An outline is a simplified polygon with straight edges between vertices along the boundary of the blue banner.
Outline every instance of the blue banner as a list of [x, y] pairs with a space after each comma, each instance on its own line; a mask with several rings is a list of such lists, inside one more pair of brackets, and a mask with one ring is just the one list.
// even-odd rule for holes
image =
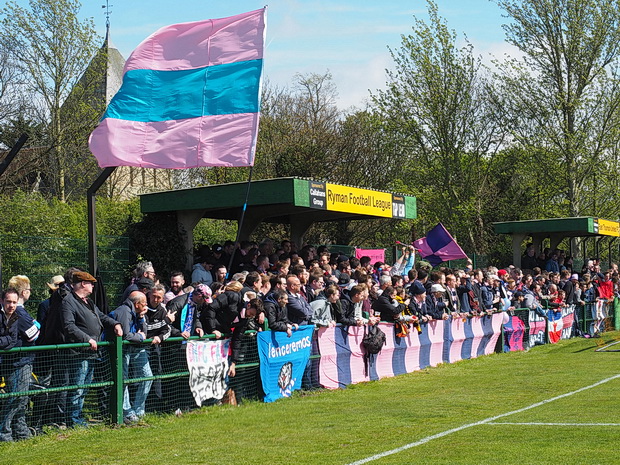
[[312, 345], [312, 340], [314, 329], [314, 325], [306, 325], [293, 332], [290, 338], [285, 332], [267, 331], [257, 333], [258, 339], [258, 349], [260, 361], [260, 371], [263, 388], [265, 395], [264, 402], [272, 402], [282, 397], [290, 397], [293, 391], [301, 388], [302, 378], [310, 357]]

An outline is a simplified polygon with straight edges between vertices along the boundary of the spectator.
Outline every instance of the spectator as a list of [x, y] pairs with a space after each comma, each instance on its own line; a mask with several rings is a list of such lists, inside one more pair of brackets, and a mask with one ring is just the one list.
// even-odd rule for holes
[[153, 266], [150, 261], [139, 261], [134, 270], [132, 280], [129, 286], [125, 289], [120, 302], [124, 302], [132, 291], [138, 290], [138, 286], [136, 285], [136, 281], [141, 278], [146, 278], [152, 281], [155, 277], [155, 271]]
[[271, 266], [270, 263], [269, 257], [266, 255], [260, 255], [256, 260], [256, 270], [259, 274], [264, 275], [269, 271]]
[[37, 320], [39, 324], [40, 324], [42, 328], [45, 324], [51, 301], [51, 295], [58, 289], [60, 285], [64, 283], [64, 277], [60, 275], [57, 275], [52, 277], [50, 281], [46, 283], [49, 289], [50, 297], [44, 300], [39, 304], [37, 312]]
[[[5, 349], [16, 347], [26, 347], [32, 345], [34, 336], [39, 334], [36, 325], [33, 330], [32, 319], [26, 312], [17, 312], [20, 304], [20, 291], [10, 287], [3, 294], [3, 307], [0, 319], [0, 348]], [[26, 422], [26, 407], [28, 403], [28, 396], [14, 396], [6, 399], [0, 413], [0, 442], [11, 442], [15, 439], [20, 440], [31, 438], [31, 433]], [[28, 391], [32, 368], [33, 356], [16, 353], [4, 355], [0, 367], [0, 372], [4, 378], [6, 385], [6, 390], [11, 393]], [[29, 316], [26, 319], [24, 313]]]
[[559, 273], [560, 271], [560, 267], [558, 261], [558, 255], [557, 251], [554, 251], [546, 262], [545, 266], [545, 270], [549, 272]]
[[[91, 346], [87, 349], [80, 348], [70, 349], [66, 362], [69, 373], [69, 384], [78, 386], [91, 384], [93, 376], [94, 364], [99, 356], [98, 351], [98, 346], [103, 328], [112, 329], [117, 336], [123, 336], [121, 325], [109, 316], [102, 313], [89, 297], [92, 293], [96, 279], [88, 273], [79, 271], [72, 276], [72, 292], [66, 295], [62, 302], [61, 315], [64, 327], [66, 343], [87, 343]], [[69, 426], [85, 426], [86, 423], [82, 415], [83, 402], [87, 392], [87, 388], [79, 388], [68, 394], [68, 418]]]
[[306, 296], [309, 303], [311, 303], [318, 299], [325, 299], [325, 296], [323, 294], [325, 287], [325, 281], [323, 273], [319, 271], [316, 271], [311, 274], [309, 279], [309, 283], [306, 289]]
[[325, 290], [323, 294], [324, 298], [317, 298], [310, 304], [312, 308], [313, 312], [311, 323], [317, 326], [332, 327], [336, 325], [337, 315], [341, 313], [340, 290], [336, 285], [330, 285]]
[[241, 292], [243, 285], [236, 281], [232, 281], [225, 286], [225, 291], [214, 299], [201, 314], [201, 321], [203, 326], [209, 334], [214, 334], [217, 339], [230, 332], [234, 321], [238, 318], [245, 304]]
[[170, 290], [165, 294], [164, 299], [164, 305], [174, 298], [184, 294], [183, 288], [185, 284], [184, 274], [180, 271], [173, 271], [170, 276]]
[[412, 297], [408, 306], [408, 314], [414, 316], [418, 317], [420, 322], [427, 322], [429, 319], [426, 303], [426, 289], [422, 283], [422, 282], [415, 280], [409, 288], [409, 292], [412, 296]]
[[349, 326], [362, 326], [369, 321], [363, 318], [361, 312], [362, 302], [366, 297], [368, 291], [366, 285], [358, 284], [351, 288], [347, 294], [343, 292], [340, 299], [341, 305], [341, 311], [337, 316], [337, 323]]
[[457, 287], [457, 280], [454, 274], [451, 273], [446, 276], [446, 284], [447, 298], [448, 310], [451, 314], [455, 318], [460, 316], [461, 310], [461, 302], [459, 298]]
[[194, 283], [200, 283], [204, 284], [209, 285], [214, 281], [211, 271], [213, 268], [213, 261], [207, 256], [197, 259], [197, 263], [193, 265], [191, 280]]
[[225, 265], [218, 265], [214, 270], [214, 282], [218, 282], [224, 284], [226, 283], [227, 271], [227, 269]]
[[312, 308], [306, 299], [301, 293], [301, 283], [299, 278], [294, 275], [289, 275], [286, 280], [287, 284], [288, 299], [287, 310], [289, 320], [293, 323], [300, 325], [304, 325], [308, 324], [312, 317]]
[[537, 260], [535, 252], [536, 252], [534, 245], [528, 244], [525, 252], [521, 259], [521, 268], [525, 270], [532, 270], [539, 265]]
[[244, 286], [241, 291], [243, 297], [248, 291], [252, 291], [258, 296], [260, 293], [262, 285], [261, 275], [257, 271], [249, 272], [245, 279]]
[[273, 331], [281, 331], [287, 333], [288, 337], [292, 337], [292, 329], [297, 329], [299, 325], [292, 323], [288, 318], [287, 308], [288, 300], [288, 295], [286, 291], [282, 289], [276, 289], [274, 292], [270, 293], [264, 301], [264, 308], [266, 315], [269, 329]]
[[[122, 366], [124, 379], [135, 378], [148, 378], [152, 376], [147, 350], [147, 346], [140, 344], [146, 339], [147, 329], [146, 316], [148, 309], [146, 296], [141, 291], [133, 291], [125, 302], [110, 314], [120, 323], [123, 333], [123, 339], [133, 344], [123, 346], [123, 353]], [[152, 379], [136, 383], [134, 398], [130, 400], [129, 386], [125, 385], [123, 399], [123, 416], [125, 424], [132, 424], [138, 422], [145, 414], [145, 408], [146, 400], [152, 384]]]
[[[228, 265], [228, 261], [227, 261], [230, 257], [224, 253], [224, 247], [219, 244], [214, 244], [212, 248], [212, 261], [214, 265], [222, 264], [226, 266]], [[233, 247], [234, 249], [234, 242]]]
[[377, 301], [373, 304], [373, 308], [375, 315], [380, 315], [380, 320], [392, 323], [399, 320], [400, 316], [407, 307], [406, 303], [400, 303], [395, 300], [396, 290], [393, 286], [389, 286], [384, 289], [382, 294], [378, 297]]
[[430, 293], [426, 299], [427, 315], [433, 319], [438, 320], [445, 320], [448, 318], [447, 309], [447, 305], [444, 299], [445, 299], [446, 290], [440, 283], [436, 283], [431, 286]]
[[193, 290], [190, 293], [181, 295], [173, 299], [168, 303], [167, 307], [172, 327], [179, 331], [181, 336], [186, 339], [195, 335], [202, 337], [204, 333], [203, 327], [200, 318], [201, 310], [203, 313], [207, 305], [211, 300], [211, 291], [210, 287], [200, 283], [192, 283]]
[[141, 277], [143, 278], [138, 278], [135, 282], [136, 289], [134, 290], [137, 290], [145, 295], [154, 287], [155, 283], [152, 279]]
[[242, 345], [242, 337], [247, 329], [257, 326], [256, 322], [260, 319], [259, 315], [264, 314], [263, 302], [258, 297], [250, 300], [240, 313], [239, 318], [234, 322], [232, 327], [233, 333], [230, 344], [232, 356], [229, 368], [228, 375], [232, 377], [236, 377], [236, 366], [241, 359]]

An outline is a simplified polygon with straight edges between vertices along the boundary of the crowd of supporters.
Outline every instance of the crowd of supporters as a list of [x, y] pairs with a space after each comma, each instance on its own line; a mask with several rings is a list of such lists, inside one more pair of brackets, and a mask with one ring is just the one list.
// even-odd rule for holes
[[[596, 335], [606, 314], [606, 306], [618, 293], [618, 271], [616, 266], [603, 272], [595, 260], [589, 261], [579, 274], [571, 269], [571, 261], [561, 250], [545, 251], [538, 257], [533, 246], [528, 246], [521, 267], [474, 269], [471, 264], [459, 269], [444, 267], [433, 269], [422, 260], [414, 267], [415, 250], [410, 246], [402, 248], [395, 263], [372, 262], [369, 257], [351, 257], [325, 247], [305, 246], [298, 250], [288, 239], [277, 243], [268, 238], [260, 243], [246, 241], [236, 244], [232, 241], [199, 248], [188, 284], [183, 271], [175, 271], [165, 278], [158, 277], [151, 262], [138, 262], [132, 280], [117, 307], [108, 314], [101, 312], [90, 298], [97, 280], [83, 269], [71, 268], [62, 276], [55, 276], [49, 281], [50, 298], [40, 304], [36, 320], [23, 308], [30, 295], [30, 282], [26, 276], [14, 276], [3, 293], [0, 314], [0, 349], [72, 343], [89, 344], [59, 353], [54, 358], [38, 359], [33, 352], [11, 353], [0, 358], [0, 371], [6, 392], [27, 392], [32, 372], [48, 380], [48, 387], [72, 387], [54, 396], [52, 413], [41, 423], [67, 427], [86, 426], [83, 410], [87, 387], [96, 375], [96, 362], [101, 360], [100, 341], [118, 336], [131, 343], [123, 347], [123, 377], [148, 378], [161, 371], [161, 357], [185, 366], [185, 346], [177, 345], [172, 353], [161, 350], [161, 343], [171, 336], [186, 338], [207, 335], [218, 338], [232, 334], [229, 376], [234, 379], [243, 350], [240, 337], [248, 330], [282, 331], [291, 336], [301, 325], [332, 326], [337, 325], [374, 325], [381, 321], [394, 323], [401, 338], [432, 320], [455, 318], [472, 318], [516, 308], [529, 308], [544, 316], [543, 306], [558, 310], [575, 304], [591, 303], [595, 313], [592, 334]], [[0, 413], [0, 441], [21, 440], [31, 436], [33, 425], [26, 425], [25, 416], [29, 396], [14, 396], [4, 399]], [[123, 403], [124, 421], [129, 424], [141, 421], [153, 382], [148, 380], [136, 383], [135, 389], [125, 388]]]

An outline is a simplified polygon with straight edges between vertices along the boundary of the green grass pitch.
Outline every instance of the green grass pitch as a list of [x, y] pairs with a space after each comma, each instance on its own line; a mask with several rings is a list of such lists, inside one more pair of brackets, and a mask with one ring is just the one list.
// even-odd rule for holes
[[[85, 430], [53, 432], [26, 442], [0, 445], [2, 464], [264, 464], [349, 464], [353, 463], [392, 464], [620, 464], [620, 417], [620, 376], [620, 353], [593, 351], [600, 345], [620, 338], [620, 333], [606, 333], [602, 339], [574, 339], [535, 348], [527, 352], [496, 354], [388, 379], [351, 386], [343, 390], [310, 392], [269, 404], [250, 402], [238, 407], [221, 406], [205, 408], [180, 416], [147, 416], [143, 423], [130, 427], [96, 427]], [[395, 450], [400, 450], [382, 457], [376, 455]]]

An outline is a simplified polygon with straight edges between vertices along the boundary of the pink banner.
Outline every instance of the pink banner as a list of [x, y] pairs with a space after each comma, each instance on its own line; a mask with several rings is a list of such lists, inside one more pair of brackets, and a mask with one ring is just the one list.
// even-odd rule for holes
[[367, 329], [363, 327], [350, 327], [320, 328], [318, 334], [318, 343], [321, 356], [319, 367], [320, 382], [324, 387], [332, 389], [341, 388], [350, 384], [408, 373], [430, 366], [435, 366], [443, 362], [444, 354], [449, 354], [449, 362], [455, 362], [465, 358], [474, 358], [479, 354], [489, 354], [493, 352], [500, 334], [503, 318], [503, 314], [495, 314], [490, 317], [474, 317], [464, 322], [460, 319], [450, 320], [438, 320], [423, 324], [421, 335], [413, 327], [405, 338], [395, 336], [393, 324], [380, 323], [379, 328], [386, 334], [386, 343], [379, 354], [371, 355], [365, 360], [361, 342]]
[[443, 362], [444, 334], [444, 320], [434, 320], [426, 324], [426, 331], [431, 342], [430, 355], [430, 366], [434, 367]]
[[358, 259], [364, 256], [367, 256], [371, 258], [371, 264], [378, 262], [385, 262], [385, 249], [361, 249], [355, 248], [355, 255]]
[[453, 363], [462, 359], [462, 353], [463, 343], [466, 341], [465, 326], [467, 323], [467, 317], [464, 322], [462, 318], [452, 320], [452, 343], [450, 347], [449, 358], [449, 362]]

